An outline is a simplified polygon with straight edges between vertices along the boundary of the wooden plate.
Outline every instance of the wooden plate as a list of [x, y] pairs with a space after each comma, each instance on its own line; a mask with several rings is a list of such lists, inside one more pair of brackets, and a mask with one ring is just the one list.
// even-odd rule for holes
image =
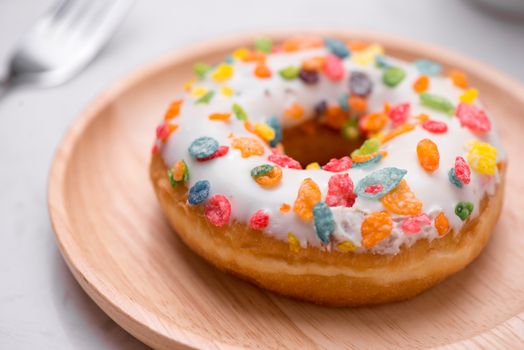
[[66, 136], [57, 152], [50, 175], [49, 207], [58, 243], [66, 262], [83, 288], [108, 315], [129, 332], [150, 346], [161, 349], [177, 347], [214, 348], [371, 348], [422, 348], [446, 345], [457, 347], [520, 348], [524, 346], [524, 250], [524, 180], [522, 163], [524, 148], [524, 88], [506, 76], [483, 64], [443, 48], [386, 35], [342, 30], [316, 30], [322, 35], [355, 38], [382, 43], [390, 54], [410, 59], [426, 57], [466, 72], [496, 120], [510, 159], [507, 194], [504, 210], [490, 243], [479, 259], [466, 269], [415, 299], [405, 302], [369, 308], [333, 309], [287, 299], [265, 291], [218, 271], [187, 249], [168, 226], [156, 201], [148, 176], [148, 165], [155, 127], [169, 102], [191, 76], [191, 65], [197, 61], [217, 62], [234, 48], [251, 44], [254, 38], [264, 34], [278, 40], [289, 35], [290, 31], [245, 35], [216, 40], [176, 52], [126, 78], [102, 94], [82, 115]]

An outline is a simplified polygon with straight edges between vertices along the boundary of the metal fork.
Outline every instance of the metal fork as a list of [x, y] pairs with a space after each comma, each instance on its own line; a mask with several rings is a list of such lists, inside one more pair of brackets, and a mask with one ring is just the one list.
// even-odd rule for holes
[[65, 82], [74, 76], [90, 62], [107, 42], [127, 13], [132, 2], [131, 0], [63, 0], [55, 6], [38, 20], [23, 37], [21, 42], [10, 61], [7, 75], [0, 87], [0, 96], [11, 87], [20, 85], [43, 86], [54, 86]]

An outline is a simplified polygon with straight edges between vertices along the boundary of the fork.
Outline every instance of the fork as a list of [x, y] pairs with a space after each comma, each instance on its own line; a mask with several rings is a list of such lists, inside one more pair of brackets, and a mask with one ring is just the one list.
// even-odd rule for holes
[[40, 18], [28, 31], [23, 37], [20, 44], [11, 58], [6, 77], [0, 85], [0, 96], [12, 87], [21, 85], [34, 86], [53, 86], [61, 84], [73, 77], [91, 61], [107, 42], [127, 13], [131, 5], [131, 0], [63, 0]]

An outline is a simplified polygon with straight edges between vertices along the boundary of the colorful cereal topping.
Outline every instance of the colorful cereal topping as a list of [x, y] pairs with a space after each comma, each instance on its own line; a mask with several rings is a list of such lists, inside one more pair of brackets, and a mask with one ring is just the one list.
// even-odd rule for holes
[[327, 204], [323, 202], [318, 202], [313, 208], [313, 213], [315, 229], [318, 237], [320, 241], [326, 244], [329, 243], [331, 233], [334, 231], [335, 225], [333, 217], [331, 210]]
[[455, 114], [459, 118], [461, 126], [469, 128], [472, 132], [479, 133], [483, 133], [487, 132], [491, 130], [491, 124], [489, 119], [484, 111], [477, 107], [473, 105], [466, 103], [462, 103], [458, 105]]
[[376, 246], [381, 241], [390, 236], [393, 228], [393, 221], [391, 217], [388, 213], [384, 212], [376, 212], [370, 214], [366, 216], [361, 226], [362, 240], [362, 244], [367, 248], [372, 248]]
[[389, 212], [400, 215], [417, 215], [421, 213], [423, 204], [415, 195], [411, 190], [406, 181], [402, 180], [398, 185], [398, 186], [388, 193], [383, 197], [382, 196], [381, 202], [383, 205]]
[[263, 79], [270, 78], [272, 74], [271, 71], [265, 63], [261, 63], [257, 64], [254, 70], [254, 75], [259, 78]]
[[329, 161], [329, 162], [322, 167], [322, 169], [327, 171], [334, 172], [339, 172], [347, 170], [351, 168], [352, 164], [351, 158], [347, 156], [346, 156], [339, 159], [334, 158]]
[[156, 135], [157, 139], [163, 142], [166, 142], [171, 134], [178, 128], [178, 125], [172, 124], [167, 123], [169, 122], [165, 122], [163, 123], [157, 127], [156, 131]]
[[259, 38], [255, 40], [255, 48], [260, 51], [264, 53], [270, 53], [272, 49], [273, 45], [273, 43], [271, 39], [267, 38]]
[[168, 121], [178, 116], [180, 112], [181, 104], [182, 106], [183, 101], [184, 100], [180, 99], [172, 102], [165, 114], [164, 116], [164, 120], [167, 121]]
[[215, 92], [211, 90], [204, 94], [195, 101], [196, 104], [209, 104], [209, 103], [214, 96], [215, 94]]
[[180, 183], [185, 182], [189, 180], [189, 171], [187, 165], [184, 160], [180, 160], [176, 162], [172, 168], [168, 170], [168, 177], [173, 188], [174, 188]]
[[247, 114], [245, 111], [239, 104], [235, 103], [232, 105], [232, 109], [234, 114], [238, 120], [245, 121], [248, 119]]
[[470, 104], [474, 102], [476, 99], [478, 95], [478, 90], [477, 90], [473, 88], [465, 91], [464, 92], [459, 98], [461, 102]]
[[354, 191], [354, 186], [352, 181], [348, 174], [338, 174], [330, 177], [328, 184], [328, 189], [325, 201], [328, 206], [333, 207], [341, 206], [346, 207], [352, 207], [354, 204], [357, 196]]
[[208, 72], [212, 70], [212, 66], [209, 65], [204, 63], [197, 63], [193, 66], [193, 70], [194, 72], [200, 80], [204, 79]]
[[[387, 193], [394, 189], [401, 181], [407, 172], [406, 170], [393, 167], [387, 167], [375, 171], [361, 179], [357, 184], [355, 191], [359, 197], [360, 196], [372, 199], [380, 199]], [[378, 192], [374, 193], [369, 193], [365, 191], [366, 188], [374, 185], [381, 185], [382, 189]]]
[[382, 137], [380, 142], [385, 143], [401, 135], [411, 131], [415, 129], [415, 125], [407, 123], [405, 123], [391, 130], [384, 135]]
[[428, 172], [433, 172], [437, 170], [439, 166], [440, 157], [437, 145], [433, 141], [429, 139], [422, 139], [417, 145], [417, 155], [420, 165]]
[[284, 116], [288, 118], [295, 119], [301, 119], [304, 115], [304, 108], [298, 103], [296, 102], [292, 104], [284, 111]]
[[274, 152], [268, 158], [268, 160], [285, 168], [296, 169], [302, 169], [302, 167], [299, 162], [288, 156], [287, 155]]
[[294, 203], [293, 210], [302, 220], [306, 221], [310, 221], [313, 217], [313, 208], [321, 199], [321, 193], [319, 187], [312, 179], [308, 178], [304, 180], [300, 186], [297, 197]]
[[290, 251], [294, 253], [298, 253], [299, 252], [301, 247], [300, 244], [299, 240], [297, 238], [293, 233], [289, 232], [287, 236], [288, 240], [289, 247]]
[[466, 146], [469, 150], [467, 157], [467, 161], [471, 168], [475, 171], [481, 174], [486, 175], [494, 175], [497, 169], [496, 162], [496, 158], [497, 152], [496, 148], [487, 143], [482, 142], [477, 140], [471, 140]]
[[432, 133], [437, 134], [441, 134], [447, 132], [448, 128], [446, 123], [440, 121], [426, 120], [426, 121], [422, 123], [422, 127], [426, 130]]
[[357, 248], [357, 246], [350, 241], [345, 241], [338, 243], [336, 246], [337, 249], [342, 252], [351, 252], [356, 250]]
[[420, 101], [423, 106], [442, 112], [451, 116], [454, 112], [455, 108], [451, 101], [444, 97], [437, 95], [425, 92], [420, 95]]
[[455, 161], [454, 170], [454, 174], [459, 181], [463, 184], [466, 185], [470, 183], [471, 178], [471, 173], [470, 168], [467, 163], [463, 157], [457, 156]]
[[326, 38], [324, 42], [327, 48], [335, 55], [340, 58], [344, 58], [348, 57], [350, 53], [345, 43], [339, 40], [332, 38]]
[[201, 203], [203, 202], [208, 198], [210, 189], [210, 182], [206, 180], [200, 180], [195, 183], [189, 190], [188, 197], [188, 203], [192, 205], [196, 205]]
[[450, 70], [449, 76], [452, 81], [454, 85], [460, 88], [465, 89], [469, 86], [468, 85], [467, 77], [464, 72], [456, 70], [452, 70], [451, 72]]
[[274, 129], [267, 124], [265, 123], [256, 123], [254, 127], [254, 132], [265, 141], [268, 142], [274, 139], [275, 137], [275, 133]]
[[250, 219], [249, 222], [250, 227], [255, 230], [261, 230], [267, 227], [269, 223], [270, 217], [268, 213], [267, 213], [263, 210], [259, 210], [253, 214]]
[[384, 69], [382, 77], [382, 80], [385, 85], [389, 87], [394, 87], [401, 83], [404, 79], [406, 75], [406, 73], [402, 68], [393, 66], [391, 66]]
[[440, 64], [430, 60], [424, 59], [420, 59], [414, 62], [414, 63], [416, 67], [421, 74], [423, 74], [431, 76], [436, 76], [440, 74], [442, 70], [442, 66]]
[[211, 74], [212, 79], [216, 82], [220, 83], [225, 81], [231, 78], [233, 74], [233, 68], [230, 64], [226, 64], [222, 63], [223, 64], [219, 64], [215, 71]]
[[440, 212], [435, 219], [434, 224], [440, 237], [444, 236], [450, 231], [450, 227], [448, 219], [444, 213]]
[[247, 137], [234, 138], [232, 144], [232, 148], [237, 149], [241, 151], [241, 155], [243, 158], [247, 158], [251, 156], [260, 156], [264, 154], [264, 148], [260, 141], [256, 139]]
[[210, 137], [205, 136], [198, 138], [192, 142], [188, 149], [190, 155], [195, 158], [199, 159], [208, 157], [212, 155], [218, 150], [219, 146], [218, 141]]
[[217, 194], [210, 197], [205, 206], [204, 213], [209, 222], [214, 226], [221, 227], [229, 223], [230, 218], [231, 214], [231, 205], [229, 201], [225, 195]]
[[277, 186], [281, 182], [282, 176], [282, 169], [279, 167], [266, 164], [255, 167], [251, 171], [251, 176], [257, 183], [263, 187], [269, 188]]
[[333, 81], [337, 81], [341, 80], [344, 76], [344, 68], [341, 60], [337, 56], [331, 55], [327, 55], [325, 61], [323, 68], [324, 73], [329, 79]]
[[389, 120], [387, 115], [381, 112], [372, 113], [365, 116], [360, 119], [359, 124], [361, 130], [368, 133], [373, 133], [381, 131], [385, 127]]
[[410, 108], [411, 107], [409, 102], [407, 103], [402, 103], [392, 107], [388, 114], [389, 119], [390, 119], [394, 126], [397, 126], [401, 124], [405, 123], [409, 116]]
[[371, 93], [373, 88], [373, 84], [371, 80], [367, 74], [363, 72], [355, 71], [350, 74], [349, 85], [351, 94], [362, 97], [367, 97]]
[[462, 182], [457, 178], [454, 167], [453, 169], [452, 167], [450, 170], [449, 168], [448, 175], [449, 181], [458, 188], [462, 188], [463, 186]]
[[208, 161], [216, 158], [221, 157], [227, 154], [229, 150], [229, 147], [227, 146], [219, 146], [219, 148], [211, 155], [207, 157], [203, 158], [197, 158], [197, 161], [200, 162]]
[[426, 75], [420, 75], [415, 81], [412, 86], [413, 90], [417, 93], [421, 93], [427, 91], [429, 87], [430, 80], [428, 76]]
[[473, 203], [469, 202], [460, 202], [456, 205], [455, 210], [455, 214], [463, 221], [467, 220], [473, 211], [474, 207]]
[[279, 211], [282, 213], [286, 213], [290, 211], [291, 207], [289, 204], [285, 203], [284, 203], [280, 206]]
[[209, 121], [210, 120], [214, 120], [227, 121], [231, 118], [231, 114], [229, 113], [213, 113], [208, 116]]
[[317, 71], [313, 70], [309, 70], [301, 69], [299, 73], [299, 77], [302, 82], [308, 85], [312, 85], [317, 83], [319, 80], [319, 74]]
[[282, 78], [286, 80], [292, 80], [296, 79], [299, 75], [300, 71], [300, 67], [294, 66], [289, 66], [280, 70], [279, 73]]
[[418, 215], [409, 217], [404, 220], [401, 224], [401, 229], [405, 232], [411, 234], [417, 234], [421, 232], [421, 228], [424, 226], [432, 224], [430, 219], [425, 213]]

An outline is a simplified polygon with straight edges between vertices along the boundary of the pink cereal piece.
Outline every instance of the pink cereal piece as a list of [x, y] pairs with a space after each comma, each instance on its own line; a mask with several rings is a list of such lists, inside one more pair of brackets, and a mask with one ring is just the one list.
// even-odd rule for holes
[[485, 112], [476, 106], [471, 104], [465, 103], [460, 103], [457, 108], [455, 114], [460, 119], [461, 126], [469, 128], [472, 132], [479, 133], [483, 133], [487, 132], [491, 130], [491, 123]]
[[326, 164], [322, 167], [322, 169], [327, 171], [334, 172], [339, 172], [344, 171], [350, 169], [352, 165], [352, 161], [350, 157], [346, 156], [339, 159], [335, 158], [333, 158]]
[[409, 217], [402, 222], [401, 227], [402, 230], [407, 233], [415, 234], [420, 233], [421, 229], [421, 226], [428, 225], [432, 224], [431, 223], [431, 219], [424, 213], [419, 215]]
[[159, 152], [159, 148], [157, 144], [155, 144], [157, 143], [153, 144], [151, 151], [151, 154], [158, 154]]
[[344, 75], [344, 68], [341, 59], [334, 55], [327, 55], [326, 58], [323, 69], [324, 73], [330, 80], [334, 81], [338, 81], [342, 79]]
[[259, 210], [253, 214], [250, 219], [249, 223], [251, 228], [256, 230], [260, 230], [265, 228], [268, 226], [270, 217], [268, 213], [267, 213], [263, 210]]
[[330, 177], [328, 184], [328, 190], [325, 202], [328, 206], [332, 207], [341, 206], [348, 207], [352, 207], [354, 204], [357, 196], [354, 191], [354, 186], [352, 181], [348, 174], [338, 174]]
[[281, 166], [281, 167], [293, 169], [302, 169], [302, 167], [300, 163], [292, 158], [284, 154], [277, 153], [275, 149], [272, 154], [268, 157], [268, 160], [276, 164]]
[[448, 128], [446, 123], [440, 121], [426, 120], [422, 125], [423, 128], [428, 131], [432, 133], [439, 134], [447, 132]]
[[161, 140], [165, 140], [169, 135], [170, 131], [169, 132], [169, 127], [167, 123], [163, 123], [159, 125], [156, 130], [156, 135], [157, 139]]
[[209, 222], [215, 226], [221, 227], [229, 223], [230, 218], [231, 214], [231, 205], [229, 201], [224, 195], [216, 194], [207, 200], [205, 207], [205, 215]]
[[372, 194], [374, 194], [378, 193], [383, 190], [383, 185], [381, 184], [376, 184], [368, 186], [364, 189], [364, 192]]
[[197, 161], [202, 162], [210, 160], [216, 158], [221, 157], [227, 154], [229, 150], [229, 147], [227, 146], [219, 146], [219, 148], [211, 155], [207, 157], [203, 158], [197, 158]]
[[409, 116], [410, 108], [411, 107], [409, 102], [405, 102], [407, 103], [402, 103], [392, 107], [388, 114], [389, 118], [395, 127], [396, 126], [405, 123]]
[[455, 162], [454, 171], [455, 169], [455, 175], [462, 183], [466, 185], [470, 183], [471, 177], [471, 171], [469, 166], [464, 158], [460, 156], [457, 156]]

